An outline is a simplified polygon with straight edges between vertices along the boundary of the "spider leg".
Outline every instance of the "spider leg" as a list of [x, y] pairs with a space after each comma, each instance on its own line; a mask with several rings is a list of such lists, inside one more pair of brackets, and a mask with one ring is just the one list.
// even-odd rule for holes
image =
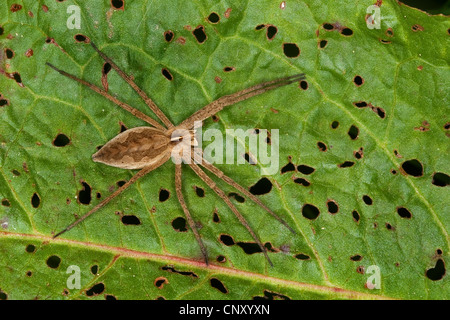
[[273, 264], [268, 256], [266, 248], [263, 246], [261, 242], [257, 236], [251, 228], [248, 223], [242, 215], [232, 203], [226, 195], [215, 183], [199, 166], [194, 163], [190, 163], [189, 165], [200, 178], [215, 192], [218, 196], [224, 200], [224, 201], [232, 211], [241, 223], [248, 231], [251, 235], [260, 248], [269, 263], [271, 267]]
[[151, 99], [147, 95], [143, 90], [138, 87], [131, 77], [126, 74], [107, 56], [101, 51], [98, 48], [93, 42], [89, 42], [93, 48], [106, 62], [110, 64], [115, 71], [137, 92], [147, 105], [154, 113], [164, 124], [168, 128], [173, 127], [173, 125], [169, 119], [166, 116]]
[[[197, 153], [201, 158], [201, 163], [198, 163], [202, 166], [222, 180], [242, 193], [253, 201], [270, 214], [290, 231], [294, 234], [296, 233], [283, 219], [276, 214], [260, 201], [261, 200], [251, 193], [232, 179], [224, 174], [223, 172], [212, 164], [205, 160], [202, 155]], [[195, 161], [194, 154], [190, 157]]]
[[188, 209], [183, 196], [182, 191], [182, 180], [181, 163], [175, 165], [175, 179], [176, 193], [180, 204], [181, 204], [189, 225], [192, 230], [197, 241], [199, 245], [206, 264], [208, 267], [208, 259], [207, 252], [194, 221]]
[[296, 82], [305, 78], [305, 74], [297, 74], [292, 76], [282, 78], [258, 84], [238, 92], [224, 96], [212, 102], [196, 112], [180, 124], [177, 128], [190, 129], [194, 126], [194, 121], [203, 121], [226, 107], [260, 94], [270, 90]]
[[61, 74], [84, 85], [108, 99], [123, 109], [129, 112], [138, 118], [144, 121], [157, 128], [164, 130], [165, 128], [156, 121], [147, 115], [119, 100], [102, 89], [90, 83], [75, 76], [64, 71], [59, 69], [53, 65], [47, 62], [47, 65]]
[[103, 207], [113, 199], [120, 194], [126, 189], [140, 178], [144, 176], [148, 173], [154, 170], [166, 162], [170, 157], [170, 151], [162, 160], [149, 166], [143, 168], [138, 172], [128, 181], [124, 184], [118, 189], [97, 205], [88, 212], [79, 218], [60, 232], [52, 237], [55, 238], [68, 231], [74, 227], [94, 213]]

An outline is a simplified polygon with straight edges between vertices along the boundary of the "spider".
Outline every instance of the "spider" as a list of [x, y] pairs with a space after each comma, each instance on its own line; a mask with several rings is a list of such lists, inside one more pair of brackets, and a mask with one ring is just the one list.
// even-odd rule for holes
[[[53, 236], [55, 238], [68, 231], [103, 207], [139, 179], [156, 169], [171, 159], [175, 164], [175, 185], [177, 197], [201, 251], [206, 266], [208, 266], [208, 254], [198, 230], [184, 199], [182, 192], [182, 165], [188, 165], [228, 206], [240, 222], [248, 231], [263, 253], [269, 264], [273, 266], [265, 248], [256, 234], [242, 215], [226, 195], [204, 171], [205, 169], [237, 190], [260, 206], [294, 234], [294, 230], [281, 218], [260, 201], [256, 196], [227, 176], [220, 170], [202, 157], [202, 153], [195, 150], [194, 123], [198, 121], [203, 121], [226, 107], [273, 89], [299, 81], [305, 78], [305, 74], [298, 74], [258, 84], [238, 92], [224, 96], [208, 104], [194, 113], [180, 124], [175, 126], [147, 95], [143, 90], [138, 87], [131, 77], [124, 72], [92, 42], [90, 43], [92, 47], [139, 95], [162, 123], [162, 124], [147, 115], [114, 97], [104, 90], [86, 81], [64, 71], [47, 62], [47, 65], [61, 74], [86, 86], [150, 125], [128, 129], [114, 137], [92, 156], [93, 161], [124, 169], [140, 169], [127, 182], [81, 217]], [[188, 157], [184, 152], [173, 151], [182, 143], [186, 144], [192, 151]]]

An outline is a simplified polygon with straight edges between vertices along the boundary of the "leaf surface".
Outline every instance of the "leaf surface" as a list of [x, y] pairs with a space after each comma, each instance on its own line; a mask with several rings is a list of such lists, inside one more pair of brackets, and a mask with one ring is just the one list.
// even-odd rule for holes
[[[367, 11], [374, 1], [342, 1], [325, 5], [319, 1], [143, 1], [124, 1], [123, 9], [112, 7], [121, 1], [4, 1], [0, 6], [0, 201], [0, 299], [375, 299], [449, 299], [450, 288], [446, 270], [449, 259], [448, 216], [449, 152], [449, 17], [433, 16], [393, 1], [384, 1], [380, 7], [381, 29], [367, 27]], [[186, 166], [183, 171], [183, 193], [206, 245], [211, 266], [205, 267], [192, 231], [184, 229], [183, 214], [175, 193], [174, 166], [170, 161], [135, 184], [114, 201], [57, 240], [51, 237], [104, 199], [135, 173], [92, 162], [91, 155], [122, 130], [146, 124], [97, 94], [48, 68], [46, 62], [102, 87], [108, 84], [108, 92], [153, 117], [149, 109], [114, 70], [102, 75], [104, 62], [82, 38], [86, 35], [141, 86], [176, 125], [213, 100], [261, 82], [303, 72], [307, 75], [306, 82], [283, 87], [229, 107], [204, 123], [203, 129], [253, 129], [279, 130], [279, 171], [269, 175], [263, 165], [237, 164], [216, 165], [246, 189], [269, 180], [270, 191], [260, 189], [259, 199], [296, 229], [295, 236], [248, 199], [243, 202], [226, 183], [217, 181], [249, 222], [267, 248], [275, 267], [270, 267], [245, 228], [236, 219], [230, 209]], [[80, 29], [68, 29], [68, 22], [78, 7], [80, 11]], [[367, 283], [379, 274], [379, 288], [369, 289]], [[80, 288], [73, 288], [76, 270], [80, 270]], [[237, 144], [248, 148], [248, 142], [237, 139]], [[209, 15], [214, 12], [221, 19], [217, 22]]]

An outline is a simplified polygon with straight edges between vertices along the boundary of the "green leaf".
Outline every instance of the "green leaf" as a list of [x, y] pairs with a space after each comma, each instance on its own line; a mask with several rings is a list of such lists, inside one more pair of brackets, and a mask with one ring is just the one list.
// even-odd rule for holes
[[[374, 1], [344, 1], [328, 4], [318, 1], [144, 1], [125, 1], [122, 10], [112, 7], [121, 1], [14, 1], [1, 2], [0, 9], [0, 124], [0, 299], [373, 299], [446, 299], [450, 297], [448, 270], [449, 256], [449, 107], [449, 18], [442, 15], [432, 16], [394, 1], [383, 1], [380, 7], [381, 29], [367, 27]], [[254, 240], [226, 206], [187, 166], [183, 170], [183, 192], [208, 250], [210, 266], [206, 268], [192, 231], [183, 231], [183, 212], [175, 194], [174, 165], [170, 162], [146, 176], [101, 210], [56, 240], [51, 236], [99, 203], [135, 173], [93, 162], [90, 155], [122, 130], [146, 124], [105, 99], [46, 66], [47, 62], [102, 87], [103, 61], [78, 33], [93, 41], [142, 87], [176, 125], [201, 107], [222, 96], [268, 80], [303, 72], [307, 75], [306, 82], [277, 89], [232, 106], [205, 121], [204, 129], [279, 129], [279, 173], [268, 176], [260, 165], [217, 164], [226, 174], [248, 189], [267, 177], [273, 188], [258, 197], [298, 232], [295, 236], [251, 201], [229, 196], [267, 247], [275, 267], [270, 267], [261, 252], [254, 252]], [[153, 117], [138, 95], [113, 70], [107, 74], [108, 92]], [[74, 22], [70, 5], [80, 9], [81, 29], [68, 29], [67, 22]], [[193, 30], [202, 25], [207, 39], [196, 39]], [[236, 191], [217, 179], [217, 183], [228, 194]], [[213, 11], [221, 18], [218, 22], [207, 20]], [[73, 287], [79, 269], [80, 288]], [[196, 193], [199, 187], [205, 192], [202, 198]]]

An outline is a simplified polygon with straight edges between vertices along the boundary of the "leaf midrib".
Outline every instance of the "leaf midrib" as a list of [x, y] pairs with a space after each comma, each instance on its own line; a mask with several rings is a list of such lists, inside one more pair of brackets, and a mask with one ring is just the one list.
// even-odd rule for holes
[[13, 239], [17, 240], [30, 239], [42, 242], [58, 244], [65, 244], [82, 248], [113, 254], [113, 263], [108, 264], [110, 268], [121, 257], [128, 258], [149, 260], [171, 264], [176, 264], [182, 266], [209, 271], [208, 277], [214, 274], [221, 274], [237, 278], [250, 279], [256, 281], [260, 281], [302, 291], [307, 291], [322, 294], [329, 295], [334, 298], [357, 299], [376, 299], [374, 300], [396, 299], [397, 298], [381, 295], [373, 294], [350, 290], [335, 286], [320, 285], [288, 280], [247, 271], [211, 264], [207, 268], [202, 262], [164, 254], [158, 254], [99, 244], [88, 242], [63, 239], [54, 239], [50, 236], [33, 234], [19, 233], [13, 233], [4, 231], [0, 231], [0, 239]]

